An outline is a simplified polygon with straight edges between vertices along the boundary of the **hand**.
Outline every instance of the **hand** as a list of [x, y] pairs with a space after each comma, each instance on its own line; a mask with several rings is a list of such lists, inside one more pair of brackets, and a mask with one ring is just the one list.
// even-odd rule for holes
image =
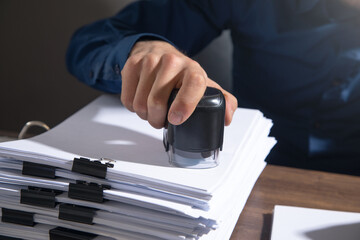
[[161, 128], [164, 126], [167, 109], [168, 100], [172, 90], [177, 87], [179, 91], [168, 112], [168, 121], [174, 125], [178, 125], [184, 122], [193, 112], [204, 93], [207, 86], [220, 89], [224, 95], [226, 102], [225, 121], [225, 125], [230, 125], [233, 114], [237, 107], [237, 101], [235, 97], [223, 89], [216, 83], [207, 77], [206, 73], [198, 63], [183, 54], [170, 44], [166, 42], [153, 40], [155, 41], [140, 41], [135, 44], [125, 65], [122, 71], [122, 89], [121, 100], [124, 106], [131, 111], [136, 112], [139, 117], [148, 121], [154, 128]]

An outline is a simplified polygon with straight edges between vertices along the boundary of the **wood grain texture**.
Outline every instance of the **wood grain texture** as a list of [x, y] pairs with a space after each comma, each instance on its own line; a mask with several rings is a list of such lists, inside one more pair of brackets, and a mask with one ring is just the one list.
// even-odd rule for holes
[[231, 240], [266, 240], [270, 239], [272, 219], [272, 213], [275, 205], [285, 205], [314, 208], [343, 211], [360, 212], [360, 177], [315, 171], [299, 169], [268, 165], [264, 170], [253, 189], [245, 207], [239, 218], [231, 238]]

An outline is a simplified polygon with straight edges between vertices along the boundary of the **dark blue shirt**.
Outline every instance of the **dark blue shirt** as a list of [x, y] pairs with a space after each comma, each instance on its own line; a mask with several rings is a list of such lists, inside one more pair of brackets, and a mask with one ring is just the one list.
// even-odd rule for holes
[[190, 56], [196, 54], [225, 29], [230, 29], [234, 47], [233, 60], [233, 94], [237, 97], [240, 107], [257, 108], [274, 121], [274, 126], [271, 133], [279, 141], [266, 160], [271, 163], [313, 169], [360, 174], [360, 9], [349, 5], [341, 0], [200, 0], [158, 0], [156, 1], [142, 1], [132, 4], [113, 17], [86, 26], [78, 30], [71, 41], [67, 56], [68, 69], [79, 79], [94, 88], [113, 93], [121, 93], [121, 70], [134, 43], [142, 38], [157, 38], [170, 42]]

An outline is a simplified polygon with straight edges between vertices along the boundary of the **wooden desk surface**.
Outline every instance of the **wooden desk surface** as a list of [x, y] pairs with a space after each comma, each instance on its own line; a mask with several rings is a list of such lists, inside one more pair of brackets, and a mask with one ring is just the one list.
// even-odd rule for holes
[[306, 170], [269, 165], [264, 170], [253, 189], [245, 207], [239, 218], [236, 226], [232, 235], [231, 240], [269, 240], [271, 231], [272, 221], [272, 212], [275, 205], [284, 205], [324, 209], [344, 211], [360, 212], [360, 177]]

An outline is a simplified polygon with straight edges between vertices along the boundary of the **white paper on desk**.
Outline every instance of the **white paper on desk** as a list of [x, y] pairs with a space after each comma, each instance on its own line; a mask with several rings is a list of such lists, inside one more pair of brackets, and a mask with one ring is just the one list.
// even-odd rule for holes
[[[156, 199], [146, 201], [145, 192], [152, 191], [160, 196], [160, 192], [177, 196], [197, 198], [208, 202], [210, 208], [207, 212], [203, 211], [197, 215], [199, 221], [208, 220], [212, 223], [206, 225], [206, 230], [213, 229], [219, 220], [220, 227], [206, 235], [201, 236], [201, 239], [226, 239], [231, 233], [237, 217], [240, 213], [255, 182], [265, 165], [264, 159], [276, 141], [268, 136], [272, 123], [256, 110], [238, 109], [234, 116], [233, 121], [230, 127], [225, 128], [224, 146], [220, 156], [220, 166], [210, 169], [190, 169], [176, 168], [169, 165], [167, 156], [162, 146], [162, 131], [154, 129], [147, 123], [120, 106], [119, 100], [114, 97], [102, 96], [50, 131], [34, 138], [30, 139], [0, 144], [0, 156], [51, 165], [70, 171], [73, 157], [83, 156], [94, 159], [104, 157], [116, 160], [114, 168], [108, 168], [107, 179], [113, 182], [128, 184], [139, 189], [138, 196], [131, 199], [141, 204], [152, 204], [161, 208], [167, 206]], [[142, 228], [134, 224], [125, 227], [139, 232], [156, 236], [160, 235], [166, 239], [175, 239], [183, 237], [182, 233], [174, 236], [162, 231], [153, 231], [148, 228]], [[54, 217], [49, 216], [41, 219], [43, 224], [54, 224]], [[61, 221], [62, 226], [76, 229], [77, 225]], [[172, 208], [180, 213], [188, 211], [178, 207]], [[197, 213], [200, 209], [189, 209], [191, 214]], [[65, 170], [60, 170], [59, 174], [68, 174]], [[190, 219], [196, 220], [194, 215], [188, 215]], [[86, 226], [77, 226], [81, 229], [86, 231]], [[79, 174], [69, 172], [78, 178]], [[4, 163], [4, 167], [12, 167], [9, 165]], [[147, 189], [142, 194], [140, 189]], [[19, 169], [17, 164], [14, 168]]]
[[[55, 172], [55, 176], [65, 179], [69, 179], [68, 182], [74, 182], [74, 180], [79, 180], [89, 182], [95, 182], [99, 184], [107, 185], [111, 186], [111, 189], [131, 193], [138, 194], [159, 199], [170, 201], [183, 204], [197, 208], [205, 210], [209, 208], [207, 200], [195, 198], [179, 194], [170, 193], [166, 191], [162, 191], [152, 188], [142, 186], [138, 184], [131, 184], [127, 182], [111, 181], [105, 179], [101, 179], [77, 173], [72, 172], [68, 170], [57, 168]], [[1, 177], [1, 171], [12, 171], [16, 170], [20, 172], [22, 169], [22, 161], [0, 157], [0, 179]]]
[[[116, 231], [110, 231], [106, 229], [102, 226], [92, 225], [85, 225], [85, 227], [81, 227], [82, 224], [77, 223], [71, 224], [71, 223], [48, 216], [38, 214], [34, 213], [34, 220], [37, 224], [33, 227], [24, 226], [15, 224], [0, 223], [0, 233], [6, 236], [22, 238], [32, 240], [49, 240], [49, 231], [46, 232], [47, 229], [51, 229], [57, 227], [61, 227], [94, 234], [100, 233], [104, 236], [97, 236], [91, 240], [122, 240], [126, 239], [141, 240], [159, 240], [158, 238], [152, 237], [148, 235], [144, 235], [139, 233], [133, 233], [119, 230], [115, 232]], [[0, 218], [1, 216], [1, 210], [0, 212]]]
[[[141, 207], [118, 202], [114, 201], [107, 201], [102, 203], [98, 203], [68, 198], [67, 193], [63, 193], [56, 196], [54, 200], [58, 203], [64, 203], [93, 208], [96, 209], [100, 209], [107, 212], [127, 216], [135, 219], [139, 219], [139, 221], [147, 221], [156, 223], [169, 224], [190, 229], [205, 226], [212, 229], [215, 223], [203, 218], [194, 218], [170, 214]], [[4, 184], [0, 183], [0, 198], [10, 198], [14, 199], [10, 202], [15, 202], [19, 203], [21, 196], [21, 189], [27, 189], [27, 186]]]
[[[53, 225], [43, 224], [36, 224], [36, 225], [32, 227], [28, 226], [23, 226], [19, 227], [19, 225], [8, 223], [0, 222], [0, 235], [16, 238], [31, 240], [49, 240], [49, 231], [52, 229], [56, 228], [58, 226]], [[104, 237], [102, 236], [98, 236], [91, 239], [94, 240], [115, 240], [115, 238]]]
[[[26, 204], [20, 204], [19, 200], [13, 197], [6, 197], [0, 196], [0, 202], [1, 208], [14, 209], [27, 212], [31, 212], [35, 214], [34, 222], [63, 226], [61, 223], [68, 224], [71, 226], [77, 226], [84, 231], [88, 231], [95, 234], [102, 234], [102, 231], [108, 231], [114, 234], [106, 236], [113, 237], [117, 234], [123, 234], [126, 232], [136, 235], [156, 236], [162, 239], [173, 240], [177, 240], [186, 239], [183, 237], [187, 234], [191, 234], [192, 230], [188, 228], [184, 228], [170, 225], [164, 226], [164, 224], [157, 224], [153, 222], [142, 222], [141, 220], [134, 222], [129, 217], [122, 215], [114, 214], [100, 210], [96, 212], [93, 218], [93, 225], [89, 225], [81, 223], [65, 221], [58, 219], [59, 208], [47, 209], [39, 207], [24, 205]], [[43, 222], [42, 219], [46, 219], [50, 222]]]
[[325, 210], [307, 208], [283, 206], [275, 206], [274, 211], [272, 231], [271, 236], [271, 240], [335, 240], [360, 240], [360, 213]]
[[104, 157], [117, 160], [114, 168], [108, 170], [107, 179], [124, 178], [128, 181], [132, 181], [146, 185], [154, 184], [158, 188], [162, 187], [169, 191], [183, 189], [184, 193], [188, 191], [210, 194], [216, 189], [238, 161], [246, 160], [233, 158], [237, 151], [242, 151], [242, 147], [246, 142], [259, 122], [270, 127], [266, 130], [268, 134], [272, 121], [263, 118], [261, 111], [245, 109], [238, 109], [235, 113], [232, 124], [225, 128], [224, 143], [223, 150], [220, 155], [220, 164], [217, 168], [197, 170], [199, 169], [192, 169], [176, 168], [169, 165], [167, 156], [164, 150], [162, 142], [162, 131], [154, 129], [146, 122], [142, 120], [135, 114], [120, 106], [120, 101], [114, 96], [102, 96], [50, 131], [31, 139], [2, 143], [0, 145], [0, 155], [14, 157], [15, 159], [26, 160], [55, 166], [70, 169], [73, 157], [83, 156], [94, 159]]
[[[114, 201], [107, 201], [102, 203], [98, 203], [80, 200], [68, 198], [66, 193], [59, 194], [55, 198], [57, 203], [64, 203], [87, 207], [104, 210], [109, 212], [116, 213], [139, 218], [145, 219], [157, 222], [170, 223], [168, 222], [175, 223], [179, 226], [186, 226], [190, 227], [195, 226], [199, 223], [204, 224], [205, 221], [201, 219], [187, 217], [175, 215], [170, 214], [145, 208], [141, 207], [118, 202]], [[27, 186], [3, 184], [0, 183], [0, 196], [14, 197], [18, 203], [20, 201], [21, 193], [20, 194], [21, 189], [27, 189]]]
[[[155, 210], [175, 214], [196, 218], [200, 217], [201, 211], [197, 209], [192, 209], [192, 207], [188, 205], [174, 202], [146, 196], [118, 190], [104, 190], [104, 198], [110, 200], [116, 201]], [[50, 179], [44, 179], [40, 177], [28, 176], [22, 175], [15, 170], [0, 170], [0, 183], [10, 184], [15, 185], [21, 185], [25, 186], [27, 185], [36, 187], [45, 188], [63, 191], [68, 192], [69, 182], [64, 179], [57, 178], [56, 180]]]
[[254, 165], [249, 167], [247, 173], [243, 174], [242, 178], [234, 179], [236, 178], [231, 179], [232, 183], [226, 183], [233, 191], [232, 195], [226, 202], [220, 203], [223, 208], [221, 214], [217, 217], [219, 224], [217, 231], [212, 231], [208, 234], [201, 237], [200, 240], [213, 240], [222, 239], [220, 240], [230, 239], [232, 233], [241, 212], [244, 207], [252, 189], [266, 164], [262, 159], [266, 156], [272, 147], [275, 142], [275, 139], [268, 139], [267, 143], [268, 145], [267, 152], [266, 150], [257, 152], [253, 158], [251, 159]]

